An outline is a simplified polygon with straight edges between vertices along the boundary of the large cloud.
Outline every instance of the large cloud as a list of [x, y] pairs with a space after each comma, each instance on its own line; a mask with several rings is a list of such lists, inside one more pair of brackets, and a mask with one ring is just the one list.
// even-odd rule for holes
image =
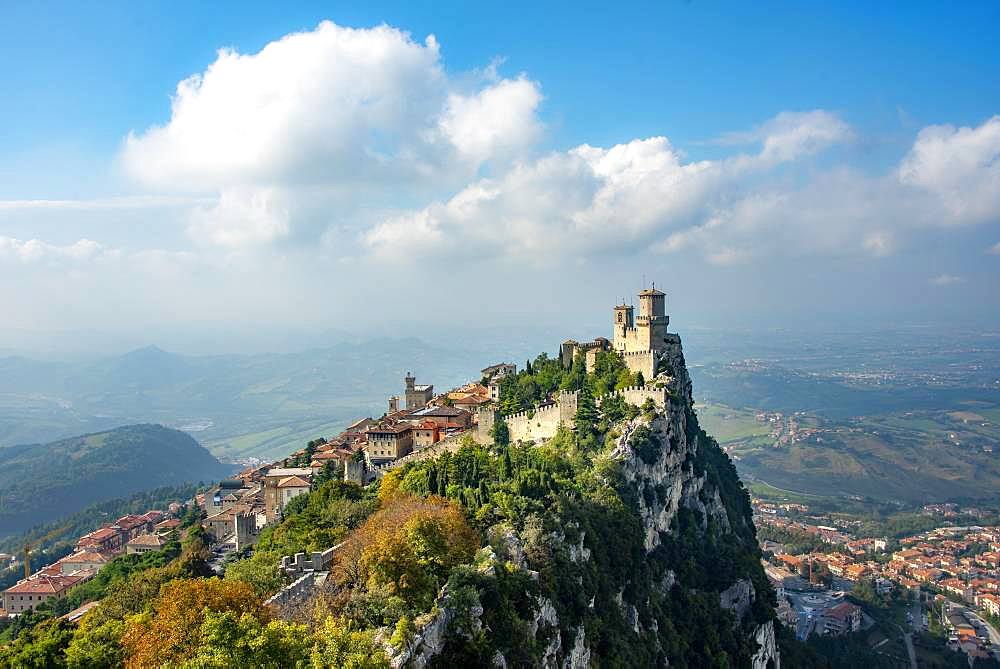
[[[191, 230], [201, 240], [235, 246], [272, 241], [292, 233], [300, 218], [317, 228], [315, 211], [291, 216], [286, 208], [272, 206], [281, 190], [302, 189], [325, 210], [357, 207], [359, 198], [374, 200], [402, 197], [462, 185], [484, 165], [503, 165], [522, 156], [538, 137], [541, 128], [535, 114], [541, 98], [537, 84], [525, 78], [504, 79], [489, 75], [469, 86], [450, 79], [441, 65], [438, 45], [432, 35], [421, 44], [395, 28], [350, 29], [324, 21], [315, 30], [287, 35], [252, 55], [224, 49], [207, 69], [178, 83], [168, 123], [128, 137], [121, 155], [127, 172], [147, 187], [161, 190], [221, 193], [218, 206], [199, 209]], [[245, 216], [245, 230], [237, 223]]]
[[893, 253], [910, 229], [987, 221], [1000, 218], [1000, 160], [1000, 122], [996, 117], [975, 128], [930, 128], [921, 133], [897, 168], [876, 176], [842, 165], [802, 170], [810, 156], [854, 137], [850, 128], [835, 115], [822, 111], [781, 114], [752, 131], [727, 135], [722, 144], [756, 143], [759, 147], [755, 153], [738, 153], [719, 160], [688, 161], [664, 138], [636, 140], [606, 149], [585, 146], [520, 165], [500, 177], [477, 181], [450, 199], [379, 223], [365, 235], [365, 243], [378, 254], [406, 257], [428, 253], [537, 255], [548, 263], [560, 253], [573, 256], [618, 250], [671, 252], [696, 248], [709, 263], [727, 265], [767, 255], [856, 254], [880, 257]]

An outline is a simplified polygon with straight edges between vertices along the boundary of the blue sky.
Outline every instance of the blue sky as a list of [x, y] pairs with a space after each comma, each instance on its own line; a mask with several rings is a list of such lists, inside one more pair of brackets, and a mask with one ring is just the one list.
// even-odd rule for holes
[[[268, 315], [247, 313], [251, 304], [273, 307], [276, 319], [328, 326], [393, 287], [430, 288], [456, 274], [475, 274], [504, 317], [517, 318], [540, 308], [518, 297], [544, 284], [543, 301], [577, 283], [595, 297], [568, 300], [566, 316], [593, 308], [645, 273], [679, 285], [676, 303], [692, 320], [716, 323], [802, 318], [803, 312], [885, 314], [918, 320], [937, 314], [994, 322], [1000, 288], [1000, 158], [1000, 57], [994, 43], [1000, 5], [991, 3], [668, 3], [641, 5], [515, 3], [477, 7], [464, 3], [211, 3], [107, 3], [4, 4], [0, 16], [0, 275], [19, 295], [0, 299], [15, 329], [160, 327], [169, 322], [209, 328], [224, 322], [261, 323]], [[292, 41], [281, 63], [297, 84], [255, 53], [292, 32], [318, 36]], [[170, 107], [180, 81], [202, 74], [206, 85], [190, 95], [191, 113], [182, 119]], [[253, 60], [212, 78], [207, 73], [224, 47]], [[359, 87], [390, 105], [370, 116], [352, 109]], [[339, 292], [305, 266], [316, 264], [332, 275], [367, 278]], [[229, 113], [252, 140], [215, 141]], [[89, 295], [123, 286], [114, 308], [93, 304]], [[396, 313], [415, 328], [427, 317], [419, 308], [400, 304]], [[257, 115], [226, 106], [232, 97], [263, 110]], [[325, 20], [360, 33], [316, 29]], [[372, 29], [383, 24], [400, 32], [387, 38]], [[360, 327], [386, 327], [375, 316]], [[378, 59], [386, 44], [395, 56]]]

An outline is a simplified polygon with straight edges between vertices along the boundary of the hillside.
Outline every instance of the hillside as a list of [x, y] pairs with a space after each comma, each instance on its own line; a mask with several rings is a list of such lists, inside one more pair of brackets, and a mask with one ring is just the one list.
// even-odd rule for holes
[[126, 496], [139, 491], [188, 482], [216, 480], [230, 472], [231, 468], [222, 464], [194, 439], [185, 433], [157, 425], [144, 424], [121, 427], [109, 431], [74, 437], [50, 443], [18, 446], [0, 450], [0, 487], [3, 503], [0, 509], [0, 537], [25, 530], [34, 525], [69, 515], [93, 503]]

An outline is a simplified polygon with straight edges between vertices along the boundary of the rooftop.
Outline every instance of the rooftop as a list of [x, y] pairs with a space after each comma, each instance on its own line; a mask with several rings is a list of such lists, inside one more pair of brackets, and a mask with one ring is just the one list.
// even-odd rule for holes
[[443, 406], [441, 407], [426, 407], [416, 411], [410, 415], [414, 417], [455, 417], [467, 414], [463, 410], [452, 407]]
[[144, 534], [135, 538], [128, 542], [128, 546], [156, 547], [158, 548], [164, 546], [169, 541], [161, 535], [155, 534]]
[[282, 468], [273, 468], [267, 471], [266, 476], [270, 478], [277, 477], [302, 476], [312, 476], [313, 472], [312, 468], [306, 467], [299, 467], [295, 468], [287, 467]]
[[308, 482], [297, 476], [290, 476], [282, 479], [276, 486], [280, 488], [307, 488], [311, 485]]

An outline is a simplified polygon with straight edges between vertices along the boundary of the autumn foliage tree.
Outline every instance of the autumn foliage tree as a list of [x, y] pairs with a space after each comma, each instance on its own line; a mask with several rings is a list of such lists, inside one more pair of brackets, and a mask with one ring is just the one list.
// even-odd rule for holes
[[480, 544], [478, 533], [469, 525], [461, 508], [455, 503], [436, 496], [421, 497], [400, 493], [384, 501], [382, 508], [351, 535], [338, 555], [335, 575], [341, 584], [380, 589], [401, 597], [417, 611], [428, 608], [453, 567], [471, 560]]
[[144, 669], [183, 663], [197, 652], [201, 637], [201, 629], [206, 617], [206, 612], [231, 612], [239, 616], [246, 613], [267, 618], [260, 599], [249, 585], [240, 581], [213, 579], [177, 579], [163, 585], [152, 611], [132, 616], [127, 621], [127, 626], [122, 641], [126, 657], [125, 666], [131, 669]]

